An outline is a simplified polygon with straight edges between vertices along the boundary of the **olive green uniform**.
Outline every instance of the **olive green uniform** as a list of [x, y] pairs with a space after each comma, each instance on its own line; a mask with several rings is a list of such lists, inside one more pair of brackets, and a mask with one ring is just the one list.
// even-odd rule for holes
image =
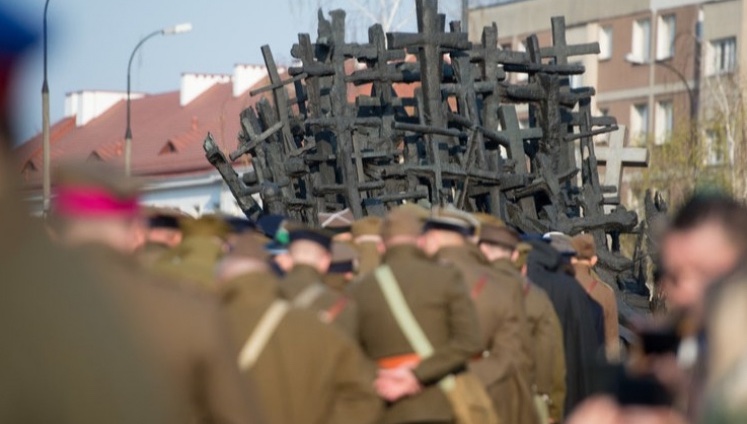
[[323, 283], [323, 276], [313, 267], [305, 265], [295, 265], [286, 275], [279, 285], [281, 296], [292, 303], [311, 286], [318, 285], [321, 289], [320, 293], [307, 308], [319, 313], [322, 318], [329, 322], [334, 324], [354, 340], [357, 336], [358, 329], [356, 304], [344, 295], [334, 292]]
[[[253, 367], [245, 371], [245, 375], [256, 382], [269, 424], [372, 424], [378, 422], [382, 404], [373, 389], [374, 372], [354, 342], [333, 326], [326, 325], [319, 321], [315, 314], [303, 309], [290, 309], [279, 323]], [[274, 275], [262, 271], [238, 277], [224, 284], [222, 298], [237, 346], [241, 346], [247, 341], [265, 312], [279, 296], [278, 282]]]
[[[428, 259], [414, 246], [403, 245], [389, 248], [384, 257], [384, 263], [390, 267], [414, 316], [435, 349], [433, 355], [419, 363], [414, 369], [415, 376], [425, 387], [421, 393], [400, 400], [389, 405], [385, 413], [383, 423], [388, 424], [418, 422], [451, 422], [453, 415], [447, 399], [436, 383], [446, 375], [466, 369], [466, 362], [481, 348], [476, 313], [459, 272], [454, 269], [441, 266]], [[379, 286], [375, 274], [367, 274], [350, 286], [350, 293], [358, 305], [360, 331], [359, 340], [365, 353], [374, 361], [413, 353], [412, 347], [400, 329]]]
[[499, 417], [503, 423], [535, 424], [538, 419], [534, 407], [528, 375], [533, 361], [531, 351], [521, 289], [517, 290], [513, 284], [500, 281], [500, 276], [473, 244], [459, 247], [448, 247], [440, 249], [436, 256], [440, 262], [454, 266], [462, 272], [476, 307], [482, 338], [483, 357], [470, 362], [470, 368], [484, 384]]
[[263, 416], [254, 387], [242, 380], [233, 353], [235, 348], [228, 332], [227, 324], [218, 304], [213, 298], [196, 291], [189, 291], [177, 283], [155, 277], [140, 269], [135, 259], [126, 257], [102, 246], [90, 245], [85, 249], [102, 279], [102, 284], [106, 284], [116, 298], [129, 308], [124, 312], [137, 330], [140, 341], [157, 364], [162, 377], [179, 402], [185, 422], [226, 423], [264, 423]]

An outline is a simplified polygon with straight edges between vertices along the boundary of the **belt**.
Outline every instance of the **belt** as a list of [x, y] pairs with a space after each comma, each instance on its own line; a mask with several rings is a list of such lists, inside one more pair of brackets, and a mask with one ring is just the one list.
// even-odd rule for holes
[[377, 362], [378, 367], [382, 369], [388, 369], [397, 368], [402, 366], [417, 365], [420, 361], [420, 355], [414, 353], [391, 356], [378, 359]]

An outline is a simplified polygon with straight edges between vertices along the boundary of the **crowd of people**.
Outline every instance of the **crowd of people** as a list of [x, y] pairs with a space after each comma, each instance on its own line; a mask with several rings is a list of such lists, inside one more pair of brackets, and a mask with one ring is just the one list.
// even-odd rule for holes
[[747, 419], [747, 339], [741, 330], [747, 319], [747, 274], [743, 269], [747, 248], [747, 209], [743, 203], [719, 194], [696, 194], [677, 211], [657, 241], [656, 296], [665, 300], [665, 312], [620, 320], [618, 288], [615, 281], [603, 281], [595, 271], [598, 244], [608, 242], [588, 234], [521, 234], [494, 215], [462, 211], [450, 205], [427, 207], [411, 202], [394, 207], [384, 216], [355, 220], [349, 212], [321, 213], [316, 227], [276, 215], [265, 215], [256, 221], [214, 214], [192, 217], [174, 209], [141, 207], [137, 182], [93, 163], [58, 166], [52, 207], [44, 218], [32, 218], [22, 203], [13, 160], [7, 90], [13, 55], [29, 42], [0, 15], [0, 248], [4, 296], [0, 297], [0, 422], [159, 423], [375, 424], [438, 423], [478, 424], [741, 423]]

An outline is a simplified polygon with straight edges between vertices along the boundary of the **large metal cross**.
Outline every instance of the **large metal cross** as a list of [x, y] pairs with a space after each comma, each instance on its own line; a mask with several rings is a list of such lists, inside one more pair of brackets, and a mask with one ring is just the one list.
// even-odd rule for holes
[[599, 146], [595, 148], [597, 162], [605, 165], [605, 173], [604, 184], [608, 186], [615, 186], [618, 190], [618, 194], [622, 183], [623, 173], [623, 167], [627, 166], [638, 167], [644, 167], [648, 165], [649, 155], [648, 149], [640, 147], [625, 147], [624, 144], [626, 133], [626, 127], [621, 125], [617, 131], [610, 133], [609, 139], [607, 147]]

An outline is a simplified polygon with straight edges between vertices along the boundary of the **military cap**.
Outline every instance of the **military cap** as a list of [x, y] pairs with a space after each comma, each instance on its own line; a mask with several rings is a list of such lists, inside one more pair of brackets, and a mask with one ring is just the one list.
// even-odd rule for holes
[[271, 240], [275, 240], [281, 244], [287, 244], [289, 240], [286, 225], [288, 223], [288, 219], [284, 216], [280, 215], [262, 215], [257, 221], [257, 226], [258, 230]]
[[354, 216], [349, 208], [347, 208], [340, 211], [334, 212], [320, 212], [318, 215], [318, 219], [320, 226], [336, 233], [348, 231], [355, 220]]
[[578, 259], [590, 259], [596, 255], [596, 247], [594, 239], [592, 235], [588, 234], [580, 234], [572, 237], [572, 246], [576, 250]]
[[448, 205], [444, 207], [436, 207], [432, 209], [430, 217], [425, 222], [424, 231], [433, 230], [441, 230], [455, 232], [467, 237], [471, 237], [475, 235], [479, 224], [476, 219], [469, 214], [456, 208], [452, 205]]
[[557, 251], [563, 255], [568, 256], [575, 256], [577, 253], [573, 246], [571, 237], [567, 235], [560, 232], [549, 232], [542, 237], [549, 242], [551, 246]]
[[506, 225], [503, 220], [495, 216], [483, 213], [475, 213], [474, 216], [480, 224], [479, 231], [479, 243], [486, 243], [498, 245], [513, 250], [520, 241], [520, 236], [516, 231]]
[[183, 218], [180, 222], [180, 226], [185, 237], [214, 236], [225, 240], [230, 232], [230, 228], [224, 220], [214, 215], [206, 215], [198, 218], [190, 218], [192, 217]]
[[267, 239], [258, 233], [248, 232], [239, 235], [230, 247], [230, 251], [227, 256], [229, 258], [249, 258], [264, 261], [268, 260], [271, 255], [269, 251], [264, 247], [267, 243]]
[[289, 243], [292, 244], [297, 241], [306, 240], [317, 244], [326, 250], [331, 252], [332, 240], [332, 233], [324, 229], [313, 228], [304, 224], [292, 222], [288, 224], [287, 227], [289, 239]]
[[100, 164], [87, 163], [69, 163], [61, 165], [56, 169], [54, 179], [56, 184], [53, 208], [54, 214], [71, 217], [110, 217], [114, 216], [133, 217], [140, 214], [139, 197], [140, 183], [110, 167]]
[[331, 264], [328, 270], [328, 273], [335, 274], [343, 274], [356, 271], [356, 263], [359, 257], [358, 252], [350, 242], [340, 241], [333, 241], [331, 250], [332, 256]]
[[423, 231], [425, 220], [429, 217], [429, 213], [426, 209], [411, 203], [408, 203], [391, 210], [388, 215], [383, 219], [381, 232], [383, 240], [389, 239], [397, 235], [412, 236], [419, 236]]
[[378, 217], [374, 216], [370, 216], [358, 220], [352, 223], [351, 230], [352, 235], [354, 239], [358, 239], [360, 237], [373, 236], [380, 237], [382, 223], [382, 219]]

